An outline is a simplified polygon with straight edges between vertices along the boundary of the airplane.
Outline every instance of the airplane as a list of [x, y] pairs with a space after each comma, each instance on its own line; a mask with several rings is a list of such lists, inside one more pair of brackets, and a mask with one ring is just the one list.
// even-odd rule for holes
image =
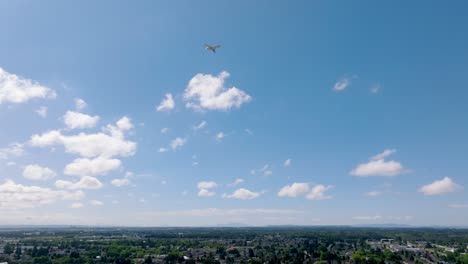
[[214, 53], [216, 53], [216, 49], [222, 46], [220, 45], [216, 45], [212, 46], [212, 45], [205, 44], [205, 49], [212, 51]]

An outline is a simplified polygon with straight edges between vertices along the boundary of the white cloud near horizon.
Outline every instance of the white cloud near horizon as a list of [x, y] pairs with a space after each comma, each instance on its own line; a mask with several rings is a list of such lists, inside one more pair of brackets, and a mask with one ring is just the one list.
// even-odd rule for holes
[[418, 191], [424, 194], [429, 196], [445, 194], [463, 190], [462, 186], [455, 183], [452, 179], [448, 177], [444, 177], [443, 179], [439, 180], [437, 180], [429, 184], [422, 186]]
[[350, 173], [350, 175], [355, 176], [363, 177], [380, 176], [396, 176], [401, 174], [405, 172], [405, 171], [401, 163], [391, 160], [386, 162], [385, 158], [397, 152], [395, 149], [388, 149], [370, 158], [368, 162], [360, 164], [354, 169]]
[[321, 184], [311, 186], [311, 184], [307, 183], [299, 183], [295, 182], [294, 184], [283, 186], [277, 194], [280, 197], [290, 197], [294, 198], [303, 196], [310, 200], [321, 200], [330, 199], [334, 197], [325, 193], [328, 191], [334, 187], [330, 185], [326, 186]]
[[1, 184], [0, 185], [0, 209], [17, 209], [34, 208], [41, 205], [50, 204], [60, 200], [80, 200], [84, 198], [85, 194], [81, 191], [71, 192], [67, 191], [55, 190], [49, 188], [45, 188], [37, 186], [29, 186], [18, 184], [11, 180], [8, 180]]
[[38, 83], [31, 80], [22, 78], [14, 74], [8, 72], [1, 68], [0, 69], [0, 105], [5, 102], [10, 103], [24, 103], [32, 99], [40, 98], [41, 99], [55, 99], [57, 95], [55, 91], [47, 87], [43, 86]]
[[54, 183], [57, 188], [73, 190], [82, 189], [89, 189], [94, 190], [99, 189], [104, 185], [96, 178], [88, 176], [83, 176], [80, 180], [75, 182], [62, 180], [58, 180]]
[[187, 87], [184, 92], [184, 98], [187, 102], [185, 107], [199, 111], [210, 110], [227, 111], [233, 108], [240, 108], [242, 104], [251, 101], [251, 96], [236, 87], [226, 88], [224, 85], [225, 79], [229, 77], [230, 73], [223, 71], [217, 77], [209, 74], [196, 74], [189, 82]]
[[251, 200], [256, 198], [260, 196], [261, 194], [257, 192], [254, 192], [244, 188], [241, 188], [236, 190], [231, 194], [227, 195], [224, 197], [230, 198], [242, 200]]

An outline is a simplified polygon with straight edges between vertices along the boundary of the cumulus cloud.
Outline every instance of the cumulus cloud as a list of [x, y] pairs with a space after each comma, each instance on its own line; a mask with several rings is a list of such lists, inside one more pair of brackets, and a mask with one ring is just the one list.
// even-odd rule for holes
[[295, 197], [302, 196], [309, 192], [310, 188], [308, 183], [294, 183], [291, 185], [287, 185], [282, 188], [278, 193], [278, 196], [281, 197]]
[[23, 144], [17, 143], [10, 143], [8, 147], [2, 148], [0, 148], [0, 159], [8, 159], [12, 157], [18, 157], [23, 155], [24, 151]]
[[77, 129], [94, 128], [101, 117], [97, 116], [92, 116], [85, 114], [77, 112], [71, 111], [67, 111], [65, 115], [63, 117], [64, 122], [68, 129]]
[[280, 197], [297, 197], [304, 196], [310, 200], [320, 200], [331, 199], [333, 196], [326, 194], [326, 190], [327, 191], [333, 188], [333, 186], [327, 186], [320, 184], [314, 185], [312, 186], [308, 183], [292, 183], [294, 184], [284, 186], [277, 194]]
[[8, 180], [0, 185], [0, 209], [15, 209], [32, 208], [46, 204], [50, 204], [59, 200], [80, 200], [84, 198], [84, 193], [81, 191], [71, 192], [67, 191], [55, 190], [48, 188], [44, 188], [36, 186], [28, 186], [17, 184], [13, 180]]
[[57, 97], [55, 91], [47, 87], [41, 85], [31, 80], [22, 78], [14, 74], [8, 73], [4, 69], [0, 68], [0, 104], [7, 102], [8, 103], [24, 103], [32, 99], [38, 98], [47, 99], [53, 99]]
[[79, 111], [80, 111], [86, 108], [87, 106], [87, 104], [83, 99], [79, 98], [75, 98], [74, 101], [75, 105], [75, 109]]
[[343, 78], [339, 80], [334, 84], [333, 90], [338, 91], [342, 91], [346, 89], [351, 83], [351, 79], [349, 78]]
[[101, 201], [97, 200], [91, 200], [90, 203], [91, 205], [96, 206], [101, 206], [105, 204]]
[[168, 93], [166, 94], [165, 95], [165, 99], [163, 99], [159, 105], [158, 105], [156, 109], [158, 112], [165, 111], [169, 111], [175, 108], [175, 103], [172, 94]]
[[48, 109], [46, 106], [43, 106], [39, 107], [36, 111], [35, 109], [35, 113], [39, 115], [40, 117], [45, 118], [47, 117]]
[[70, 207], [73, 209], [79, 209], [84, 207], [84, 204], [80, 202], [74, 202], [76, 203], [72, 203]]
[[224, 80], [229, 77], [229, 73], [224, 71], [217, 76], [215, 76], [208, 74], [197, 74], [191, 79], [184, 93], [184, 98], [187, 102], [185, 107], [200, 111], [207, 110], [211, 110], [226, 111], [232, 108], [240, 108], [241, 105], [250, 101], [251, 100], [251, 96], [239, 89], [235, 87], [228, 88], [224, 87]]
[[216, 182], [212, 181], [202, 181], [197, 184], [197, 188], [202, 189], [210, 189], [218, 187], [218, 184]]
[[114, 170], [118, 169], [121, 165], [121, 161], [118, 159], [113, 159], [102, 157], [98, 157], [93, 159], [84, 158], [80, 158], [76, 159], [71, 163], [67, 164], [64, 170], [64, 175], [74, 175], [83, 177], [84, 176], [92, 176], [105, 175]]
[[198, 196], [203, 197], [211, 197], [215, 195], [217, 193], [208, 190], [206, 189], [200, 189], [198, 193]]
[[325, 192], [333, 188], [333, 186], [326, 186], [319, 184], [320, 185], [316, 185], [311, 188], [310, 192], [307, 193], [306, 198], [310, 200], [320, 200], [331, 199], [332, 197], [331, 195], [327, 195]]
[[443, 179], [439, 180], [437, 180], [429, 184], [422, 186], [419, 190], [419, 192], [423, 193], [425, 195], [439, 195], [454, 192], [459, 191], [463, 189], [463, 187], [459, 185], [452, 181], [452, 179], [448, 177], [444, 177]]
[[84, 176], [78, 181], [74, 182], [62, 180], [58, 180], [54, 183], [57, 188], [73, 190], [80, 189], [99, 189], [104, 185], [96, 178], [88, 176]]
[[243, 188], [239, 188], [241, 189], [238, 189], [231, 194], [230, 194], [225, 197], [230, 198], [244, 200], [249, 200], [254, 199], [260, 196], [260, 193], [251, 191], [247, 189]]
[[130, 156], [134, 154], [136, 150], [136, 143], [126, 140], [125, 137], [124, 132], [133, 126], [128, 118], [124, 117], [117, 122], [117, 126], [109, 125], [103, 130], [105, 131], [92, 134], [80, 133], [76, 135], [64, 135], [60, 130], [53, 130], [39, 135], [37, 134], [32, 136], [30, 140], [30, 145], [38, 147], [43, 147], [57, 145], [63, 145], [66, 152], [78, 154], [84, 157], [91, 158], [100, 156], [103, 157], [124, 156]]
[[396, 176], [401, 174], [405, 172], [405, 171], [401, 163], [391, 160], [392, 161], [387, 161], [384, 159], [396, 152], [397, 151], [393, 149], [388, 149], [370, 158], [369, 162], [360, 164], [354, 169], [350, 173], [351, 175], [356, 176], [364, 177], [375, 176]]
[[215, 195], [216, 193], [212, 191], [208, 190], [211, 189], [215, 188], [219, 185], [216, 182], [212, 181], [202, 181], [197, 184], [197, 188], [199, 189], [198, 196], [203, 197], [210, 197]]
[[161, 129], [161, 134], [164, 134], [168, 132], [169, 130], [170, 129], [166, 127]]
[[111, 182], [111, 184], [117, 187], [119, 187], [126, 186], [130, 184], [130, 180], [126, 179], [127, 178], [123, 178], [121, 179], [113, 179]]
[[23, 171], [23, 176], [28, 179], [33, 180], [47, 180], [56, 177], [56, 173], [52, 170], [51, 169], [46, 167], [42, 167], [36, 164], [32, 164], [26, 166]]
[[186, 144], [187, 140], [186, 138], [177, 137], [176, 139], [175, 137], [175, 139], [171, 141], [170, 146], [173, 151], [175, 151], [180, 148]]
[[285, 167], [289, 167], [291, 165], [292, 161], [291, 159], [288, 159], [284, 161], [283, 166]]

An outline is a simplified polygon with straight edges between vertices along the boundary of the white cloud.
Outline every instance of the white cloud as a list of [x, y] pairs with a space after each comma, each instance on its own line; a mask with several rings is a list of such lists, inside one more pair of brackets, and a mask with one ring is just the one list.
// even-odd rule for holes
[[47, 180], [56, 177], [56, 173], [52, 170], [49, 168], [40, 166], [35, 164], [31, 164], [26, 166], [23, 171], [23, 176], [28, 179], [33, 180]]
[[166, 93], [168, 94], [165, 94], [165, 100], [164, 98], [156, 109], [158, 112], [165, 111], [169, 111], [175, 108], [175, 103], [173, 99], [173, 97], [170, 93]]
[[111, 171], [118, 169], [121, 165], [121, 161], [118, 159], [113, 159], [102, 157], [98, 157], [93, 159], [84, 158], [80, 158], [76, 159], [71, 163], [67, 164], [64, 170], [64, 175], [74, 175], [83, 177], [84, 176], [92, 176], [105, 175]]
[[239, 178], [235, 179], [235, 181], [230, 185], [236, 186], [234, 185], [238, 185], [244, 182], [245, 180], [241, 178]]
[[212, 192], [206, 189], [200, 189], [198, 193], [198, 196], [203, 197], [211, 197], [215, 195], [217, 193], [213, 192]]
[[334, 89], [336, 91], [342, 91], [346, 89], [351, 83], [351, 79], [347, 78], [343, 78], [339, 80], [334, 84], [333, 90]]
[[75, 109], [79, 111], [80, 111], [86, 108], [87, 106], [87, 104], [83, 99], [79, 98], [75, 98], [74, 101], [75, 105]]
[[371, 191], [364, 194], [367, 196], [374, 197], [382, 195], [384, 193], [381, 191]]
[[63, 117], [64, 122], [68, 129], [77, 129], [94, 128], [101, 117], [97, 116], [92, 116], [77, 112], [71, 111], [67, 111], [65, 115]]
[[376, 161], [374, 160], [380, 160], [384, 159], [389, 156], [395, 153], [396, 153], [396, 149], [387, 149], [383, 151], [383, 152], [376, 155], [370, 158], [370, 160]]
[[38, 206], [52, 203], [58, 200], [80, 200], [84, 197], [84, 193], [81, 191], [73, 192], [53, 190], [48, 188], [44, 188], [36, 186], [28, 186], [17, 184], [10, 180], [8, 180], [0, 185], [0, 209], [12, 209], [33, 208]]
[[397, 151], [393, 149], [388, 149], [383, 152], [376, 155], [370, 158], [369, 162], [360, 164], [354, 169], [350, 173], [351, 175], [356, 176], [366, 177], [373, 176], [396, 176], [401, 174], [405, 172], [405, 171], [401, 163], [392, 160], [390, 161], [385, 161], [385, 158], [391, 155]]
[[226, 196], [227, 198], [231, 198], [243, 200], [249, 200], [254, 199], [260, 196], [260, 193], [256, 192], [253, 192], [249, 190], [244, 188], [240, 188], [232, 193], [232, 194]]
[[8, 147], [2, 148], [0, 148], [0, 159], [8, 159], [12, 157], [18, 157], [23, 155], [24, 151], [23, 144], [17, 143], [10, 143]]
[[287, 159], [288, 160], [285, 160], [283, 165], [285, 166], [283, 167], [289, 167], [291, 165], [292, 161], [291, 159]]
[[180, 148], [186, 144], [187, 140], [186, 138], [182, 138], [179, 137], [175, 138], [175, 139], [171, 141], [170, 146], [173, 151], [174, 151]]
[[54, 185], [58, 188], [74, 190], [77, 189], [100, 189], [103, 185], [98, 179], [93, 177], [87, 176], [83, 177], [79, 180], [80, 181], [74, 182], [62, 180], [57, 180]]
[[166, 148], [162, 147], [160, 148], [159, 148], [158, 152], [161, 153], [167, 152], [169, 150]]
[[331, 195], [327, 195], [326, 192], [334, 187], [332, 186], [326, 186], [321, 184], [315, 185], [311, 187], [309, 183], [292, 183], [294, 184], [284, 186], [278, 193], [278, 197], [297, 197], [304, 196], [310, 200], [318, 200], [331, 199], [332, 197]]
[[216, 134], [216, 139], [218, 142], [222, 141], [225, 136], [226, 135], [222, 132], [220, 132]]
[[[269, 164], [265, 164], [262, 168], [258, 170], [259, 174], [260, 173], [264, 176], [270, 176], [274, 173], [273, 172], [270, 168]], [[255, 175], [257, 172], [256, 170], [253, 169], [249, 172], [253, 175]]]
[[278, 193], [278, 196], [281, 197], [296, 197], [304, 195], [308, 192], [310, 188], [308, 183], [294, 183], [291, 185], [287, 185], [282, 188]]
[[91, 205], [96, 206], [101, 206], [105, 204], [101, 201], [97, 200], [91, 200], [90, 203]]
[[452, 179], [448, 177], [444, 177], [443, 179], [434, 181], [430, 184], [425, 185], [420, 188], [418, 192], [422, 192], [425, 195], [439, 195], [454, 192], [459, 191], [463, 189], [463, 187], [459, 185], [452, 181]]
[[70, 207], [73, 209], [79, 209], [84, 207], [84, 204], [80, 202], [74, 202], [76, 203], [72, 203]]
[[333, 188], [333, 186], [325, 186], [320, 184], [312, 187], [310, 191], [306, 196], [307, 199], [312, 200], [321, 200], [330, 199], [334, 196], [328, 195], [324, 192]]
[[161, 129], [161, 134], [164, 134], [168, 132], [169, 130], [170, 129], [166, 127]]
[[203, 128], [207, 125], [207, 122], [206, 121], [202, 121], [202, 122], [192, 128], [196, 131], [199, 130]]
[[218, 187], [218, 184], [216, 182], [212, 181], [202, 181], [197, 184], [197, 188], [202, 189], [210, 189]]
[[211, 189], [218, 187], [218, 185], [216, 182], [212, 181], [202, 181], [197, 184], [197, 188], [199, 189], [198, 196], [203, 197], [210, 197], [215, 195], [217, 193], [208, 190]]
[[36, 111], [35, 109], [36, 115], [37, 113], [40, 117], [44, 118], [47, 117], [48, 109], [46, 106], [43, 106], [39, 107]]
[[24, 79], [14, 74], [9, 73], [4, 70], [0, 67], [0, 104], [5, 102], [14, 103], [24, 103], [32, 99], [36, 98], [49, 99], [53, 99], [57, 97], [55, 91], [39, 84], [38, 83], [28, 79]]
[[64, 145], [66, 152], [78, 154], [84, 157], [90, 158], [100, 156], [104, 157], [123, 156], [130, 156], [134, 154], [136, 150], [136, 143], [125, 140], [124, 132], [132, 127], [132, 125], [128, 118], [124, 117], [117, 122], [117, 127], [109, 125], [104, 129], [105, 133], [100, 132], [93, 134], [80, 133], [76, 135], [63, 135], [61, 131], [57, 130], [53, 130], [40, 135], [34, 135], [31, 137], [30, 144], [37, 147], [43, 147], [55, 145]]
[[[127, 116], [124, 116], [116, 122], [117, 127], [119, 131], [127, 131], [133, 128], [134, 126], [131, 121]], [[112, 125], [110, 128], [112, 129]]]
[[126, 179], [127, 178], [123, 178], [121, 179], [113, 179], [111, 182], [111, 184], [117, 187], [119, 187], [126, 186], [130, 184], [130, 180]]
[[239, 109], [242, 104], [249, 102], [251, 100], [251, 96], [239, 89], [235, 87], [228, 88], [224, 87], [224, 80], [229, 77], [229, 73], [224, 71], [217, 76], [215, 76], [208, 74], [197, 74], [191, 79], [184, 93], [184, 98], [187, 102], [185, 107], [200, 111], [207, 110], [227, 111], [234, 107]]

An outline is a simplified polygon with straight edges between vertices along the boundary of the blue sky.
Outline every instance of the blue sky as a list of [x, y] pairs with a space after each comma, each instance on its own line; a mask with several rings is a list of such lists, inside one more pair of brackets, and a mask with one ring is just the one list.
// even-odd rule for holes
[[[0, 224], [66, 224], [146, 226], [175, 225], [179, 226], [242, 223], [250, 225], [288, 224], [319, 225], [393, 223], [416, 225], [466, 225], [468, 217], [467, 177], [468, 113], [466, 78], [468, 69], [466, 1], [394, 1], [386, 3], [371, 1], [214, 1], [40, 1], [0, 1], [0, 98]], [[203, 48], [205, 43], [222, 45], [215, 54]]]

